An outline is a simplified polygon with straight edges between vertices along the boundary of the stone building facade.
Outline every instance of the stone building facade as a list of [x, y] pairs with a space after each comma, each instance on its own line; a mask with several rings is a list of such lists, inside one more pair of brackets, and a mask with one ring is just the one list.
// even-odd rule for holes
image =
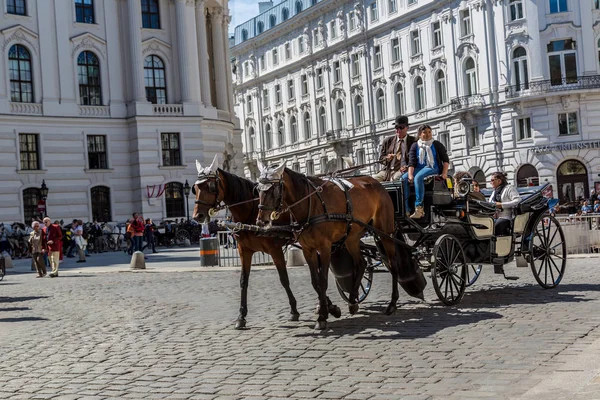
[[195, 159], [209, 164], [216, 153], [223, 162], [226, 147], [242, 171], [241, 139], [233, 109], [231, 76], [228, 72], [229, 58], [228, 26], [230, 19], [226, 0], [70, 0], [41, 1], [12, 0], [1, 2], [0, 25], [0, 47], [3, 51], [0, 63], [0, 222], [29, 221], [41, 202], [39, 189], [44, 182], [48, 189], [47, 212], [53, 219], [79, 218], [84, 220], [123, 221], [135, 211], [157, 220], [186, 217], [183, 186], [187, 179], [192, 185], [196, 174]]
[[[234, 90], [236, 112], [242, 124], [246, 175], [256, 177], [256, 161], [275, 162], [286, 160], [288, 166], [309, 174], [317, 174], [342, 165], [341, 156], [352, 156], [359, 165], [376, 161], [381, 140], [393, 132], [391, 125], [396, 115], [408, 115], [412, 134], [421, 123], [433, 126], [434, 136], [450, 150], [451, 170], [470, 170], [482, 183], [496, 170], [506, 171], [511, 182], [522, 186], [551, 182], [556, 197], [566, 202], [588, 194], [596, 184], [600, 190], [600, 102], [600, 2], [571, 0], [286, 0], [235, 28], [235, 45], [232, 49], [236, 72]], [[363, 173], [375, 173], [378, 166], [364, 168]]]

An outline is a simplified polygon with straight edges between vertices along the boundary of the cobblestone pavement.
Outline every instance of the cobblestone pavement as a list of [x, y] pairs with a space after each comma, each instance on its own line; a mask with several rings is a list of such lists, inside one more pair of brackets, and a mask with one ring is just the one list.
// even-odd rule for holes
[[[248, 329], [240, 332], [233, 329], [240, 295], [238, 271], [217, 269], [212, 272], [129, 272], [95, 273], [92, 267], [79, 273], [65, 272], [57, 279], [34, 279], [34, 274], [11, 270], [0, 286], [0, 399], [265, 399], [270, 398], [315, 399], [567, 399], [588, 400], [600, 397], [600, 301], [598, 259], [570, 259], [566, 275], [558, 290], [541, 290], [528, 269], [512, 269], [510, 273], [522, 277], [516, 282], [503, 281], [488, 268], [466, 295], [459, 307], [442, 307], [429, 283], [424, 304], [401, 295], [399, 312], [389, 317], [382, 314], [390, 295], [390, 278], [388, 273], [377, 273], [372, 292], [356, 316], [350, 316], [330, 284], [329, 294], [343, 309], [342, 319], [332, 319], [326, 332], [312, 331], [316, 301], [306, 268], [290, 268], [290, 277], [302, 316], [300, 322], [287, 322], [288, 302], [274, 269], [253, 271], [250, 279]], [[166, 253], [161, 263], [172, 266]]]

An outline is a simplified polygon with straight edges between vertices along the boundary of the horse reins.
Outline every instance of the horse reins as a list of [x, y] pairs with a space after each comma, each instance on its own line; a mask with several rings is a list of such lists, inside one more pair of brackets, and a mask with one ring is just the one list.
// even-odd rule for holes
[[259, 200], [259, 198], [255, 198], [229, 205], [224, 204], [223, 200], [219, 200], [218, 195], [218, 190], [220, 185], [220, 181], [219, 177], [215, 175], [214, 177], [210, 176], [206, 176], [207, 180], [210, 179], [215, 179], [214, 192], [209, 187], [209, 191], [216, 195], [214, 204], [206, 202], [202, 200], [196, 200], [194, 204], [201, 204], [210, 207], [208, 214], [210, 217], [214, 217], [218, 212], [224, 209], [229, 208], [248, 203], [254, 202]]

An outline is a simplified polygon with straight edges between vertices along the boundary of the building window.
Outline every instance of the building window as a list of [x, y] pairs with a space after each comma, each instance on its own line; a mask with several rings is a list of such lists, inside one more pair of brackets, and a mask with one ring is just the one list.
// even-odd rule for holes
[[403, 86], [400, 82], [395, 85], [394, 92], [395, 109], [397, 115], [401, 115], [405, 114], [405, 96]]
[[330, 33], [331, 39], [333, 39], [337, 38], [337, 33], [336, 20], [332, 20], [330, 24]]
[[40, 170], [40, 164], [38, 155], [39, 153], [39, 135], [35, 134], [19, 134], [20, 170]]
[[415, 80], [415, 111], [419, 111], [424, 110], [426, 106], [425, 97], [424, 86], [423, 81], [421, 77], [417, 77]]
[[88, 161], [88, 169], [108, 169], [107, 160], [106, 136], [102, 135], [91, 135], [87, 137]]
[[292, 170], [295, 172], [300, 173], [300, 163], [296, 162], [292, 164]]
[[309, 139], [312, 135], [312, 130], [310, 113], [305, 111], [304, 116], [304, 135], [305, 139]]
[[318, 116], [319, 116], [318, 122], [319, 122], [318, 126], [320, 135], [324, 135], [326, 131], [327, 126], [326, 117], [327, 117], [325, 107], [320, 107]]
[[255, 147], [254, 143], [255, 139], [255, 132], [253, 127], [250, 127], [248, 130], [248, 138], [247, 149], [246, 149], [248, 153], [252, 153], [254, 151]]
[[291, 100], [295, 98], [295, 88], [294, 81], [295, 80], [292, 79], [288, 80], [288, 99]]
[[344, 102], [340, 99], [339, 99], [336, 104], [336, 116], [337, 128], [340, 129], [344, 129], [346, 122]]
[[269, 124], [268, 123], [265, 127], [265, 144], [266, 150], [268, 150], [272, 148], [272, 134], [271, 125]]
[[182, 165], [181, 160], [180, 146], [179, 133], [161, 133], [162, 151], [162, 156], [163, 166], [177, 166]]
[[549, 65], [551, 85], [556, 86], [554, 85], [572, 84], [577, 82], [576, 42], [570, 39], [553, 41], [548, 44], [547, 48], [549, 60]]
[[364, 110], [362, 96], [361, 97], [360, 95], [355, 97], [354, 114], [354, 123], [355, 127], [359, 127], [363, 125], [364, 123]]
[[473, 58], [469, 57], [465, 63], [465, 87], [466, 91], [465, 95], [470, 96], [474, 95], [478, 93], [477, 76], [475, 64]]
[[374, 2], [370, 4], [370, 12], [371, 22], [374, 22], [378, 20], [378, 12], [377, 1]]
[[471, 35], [472, 33], [471, 17], [469, 9], [466, 9], [460, 12], [461, 24], [461, 32], [463, 37]]
[[159, 0], [142, 0], [142, 27], [146, 29], [160, 29]]
[[258, 34], [262, 33], [264, 30], [264, 23], [262, 21], [258, 21], [257, 24], [257, 30]]
[[144, 73], [146, 96], [147, 100], [153, 104], [167, 104], [167, 95], [166, 86], [165, 69], [163, 61], [157, 56], [152, 55], [147, 57], [146, 58], [144, 64]]
[[275, 84], [275, 97], [276, 105], [282, 104], [280, 103], [282, 102], [281, 95], [281, 87], [278, 83], [276, 86]]
[[26, 2], [26, 0], [7, 0], [7, 14], [22, 15], [27, 15]]
[[90, 192], [91, 196], [92, 216], [94, 221], [101, 222], [107, 222], [112, 221], [111, 211], [110, 196], [110, 188], [103, 186], [97, 186], [92, 188]]
[[298, 46], [299, 54], [303, 54], [305, 52], [304, 37], [305, 36], [300, 36], [298, 39]]
[[356, 29], [356, 15], [354, 11], [351, 11], [348, 16], [349, 24], [349, 30], [352, 31], [355, 29]]
[[296, 14], [300, 13], [301, 11], [302, 13], [303, 5], [301, 1], [297, 1], [296, 4]]
[[271, 28], [275, 27], [276, 23], [276, 16], [272, 14], [271, 14], [269, 18], [269, 20], [270, 28]]
[[33, 90], [33, 82], [31, 62], [31, 56], [29, 52], [24, 46], [18, 45], [13, 45], [9, 51], [9, 73], [10, 79], [11, 101], [14, 102], [31, 103], [34, 101]]
[[525, 164], [520, 167], [517, 173], [517, 187], [524, 187], [539, 186], [539, 175], [537, 169], [533, 165], [529, 164]]
[[39, 188], [28, 188], [23, 191], [24, 220], [28, 225], [35, 218], [41, 217], [37, 211], [38, 204], [42, 198], [41, 197], [41, 193]]
[[400, 61], [401, 54], [400, 51], [400, 43], [399, 38], [395, 38], [391, 40], [392, 63], [395, 63]]
[[291, 57], [291, 46], [289, 42], [287, 42], [286, 44], [285, 42], [284, 48], [286, 60], [289, 60]]
[[183, 185], [178, 182], [170, 182], [165, 185], [165, 194], [166, 216], [168, 218], [183, 217], [186, 215], [185, 210], [184, 198]]
[[313, 44], [315, 47], [320, 45], [320, 35], [317, 29], [314, 29], [313, 32]]
[[289, 10], [287, 8], [283, 8], [282, 13], [282, 21], [286, 21], [289, 17]]
[[420, 34], [418, 30], [413, 30], [415, 31], [411, 31], [410, 35], [411, 39], [411, 55], [413, 56], [421, 54], [421, 47]]
[[550, 4], [550, 13], [554, 13], [567, 12], [567, 0], [549, 0]]
[[362, 165], [366, 164], [365, 155], [365, 150], [363, 149], [359, 149], [356, 151], [356, 155], [357, 165], [361, 166]]
[[77, 64], [78, 62], [79, 92], [81, 105], [101, 106], [102, 104], [99, 61], [96, 55], [89, 51], [84, 51], [79, 54]]
[[438, 138], [439, 141], [441, 142], [448, 152], [450, 152], [449, 132], [440, 132]]
[[307, 76], [308, 75], [305, 74], [301, 75], [301, 93], [303, 96], [308, 94], [308, 81]]
[[594, 9], [599, 10], [600, 8], [600, 0], [594, 0]]
[[316, 71], [316, 75], [317, 81], [316, 80], [317, 88], [318, 89], [322, 89], [324, 85], [323, 74], [323, 70], [322, 68], [318, 68]]
[[333, 65], [334, 77], [334, 83], [342, 82], [341, 81], [341, 66], [339, 61], [334, 61]]
[[280, 147], [284, 145], [285, 143], [285, 137], [284, 124], [282, 120], [279, 120], [277, 127], [277, 134], [278, 144]]
[[269, 108], [269, 93], [268, 89], [263, 89], [263, 108]]
[[579, 135], [578, 127], [577, 114], [575, 111], [570, 113], [562, 113], [558, 114], [559, 132], [559, 136], [575, 135]]
[[432, 42], [433, 48], [437, 48], [443, 45], [441, 25], [441, 24], [438, 20], [438, 22], [434, 22], [432, 25]]
[[389, 8], [388, 11], [390, 14], [396, 12], [397, 10], [397, 0], [389, 0], [388, 7]]
[[524, 90], [529, 88], [527, 55], [524, 47], [517, 47], [513, 52], [513, 56], [514, 74], [515, 80], [514, 82], [517, 87], [517, 91]]
[[265, 60], [265, 56], [264, 54], [259, 57], [259, 66], [261, 71], [264, 71], [266, 69]]
[[524, 18], [523, 11], [523, 7], [522, 0], [510, 0], [509, 5], [510, 21], [513, 21]]
[[297, 120], [295, 116], [290, 117], [290, 128], [291, 138], [291, 142], [294, 143], [298, 142], [298, 129]]
[[247, 96], [246, 100], [247, 112], [248, 114], [252, 114], [253, 112], [252, 98], [251, 96]]
[[246, 41], [248, 38], [248, 32], [245, 28], [243, 31], [242, 29], [242, 41]]
[[417, 3], [417, 0], [408, 0], [408, 5], [410, 5], [408, 6], [413, 5]]
[[378, 89], [375, 96], [376, 100], [376, 104], [377, 120], [379, 122], [383, 121], [385, 118], [386, 113], [385, 100], [385, 95], [383, 89]]
[[374, 69], [376, 70], [382, 67], [382, 60], [381, 47], [382, 46], [378, 45], [374, 47]]
[[476, 127], [470, 127], [468, 133], [469, 133], [468, 138], [468, 144], [472, 147], [477, 147], [480, 145], [478, 128]]
[[312, 160], [307, 160], [306, 163], [306, 175], [309, 176], [313, 176], [314, 174], [314, 161]]
[[517, 120], [518, 140], [530, 139], [532, 137], [531, 132], [531, 119], [529, 118], [521, 118]]
[[446, 80], [445, 75], [443, 71], [439, 70], [436, 75], [436, 93], [437, 105], [441, 105], [447, 103], [447, 97]]
[[273, 49], [272, 54], [272, 58], [273, 66], [279, 65], [278, 64], [278, 51], [277, 49]]
[[95, 22], [94, 17], [94, 9], [93, 0], [75, 0], [76, 18], [76, 22], [93, 24]]
[[325, 174], [327, 171], [327, 167], [328, 161], [327, 157], [322, 157], [320, 161], [320, 172], [321, 174]]
[[357, 77], [360, 76], [360, 68], [359, 55], [357, 54], [352, 54], [351, 58], [352, 64], [352, 75], [353, 77]]

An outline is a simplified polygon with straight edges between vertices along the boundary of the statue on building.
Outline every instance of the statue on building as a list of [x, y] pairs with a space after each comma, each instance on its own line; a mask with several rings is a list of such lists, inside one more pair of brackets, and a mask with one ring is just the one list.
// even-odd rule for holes
[[362, 4], [358, 2], [354, 4], [355, 19], [356, 17], [357, 26], [360, 31], [364, 31], [363, 10]]
[[256, 68], [256, 56], [255, 58], [254, 54], [250, 54], [248, 62], [248, 73], [252, 78], [256, 78], [257, 77]]
[[310, 30], [308, 26], [305, 26], [303, 32], [304, 44], [305, 42], [306, 48], [308, 49], [309, 53], [312, 47], [312, 43], [310, 35]]
[[339, 22], [339, 28], [341, 33], [344, 33], [345, 31], [345, 15], [343, 11], [341, 10], [339, 10], [337, 14], [337, 18]]
[[228, 142], [225, 146], [225, 150], [223, 152], [223, 156], [224, 162], [223, 160], [222, 169], [225, 171], [230, 172], [237, 169], [237, 166], [234, 159], [237, 154], [234, 149], [234, 147], [232, 143]]

